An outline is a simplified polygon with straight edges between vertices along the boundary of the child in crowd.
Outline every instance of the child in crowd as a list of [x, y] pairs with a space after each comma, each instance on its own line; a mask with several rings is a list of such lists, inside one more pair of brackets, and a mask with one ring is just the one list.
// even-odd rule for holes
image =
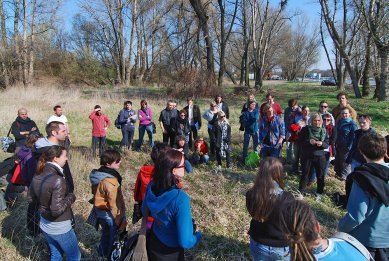
[[195, 142], [195, 149], [194, 158], [195, 162], [208, 164], [209, 159], [208, 150], [208, 146], [206, 142], [205, 141], [203, 136], [199, 136], [199, 137]]
[[121, 231], [125, 231], [127, 224], [125, 212], [126, 210], [125, 203], [121, 187], [122, 183], [122, 177], [118, 171], [121, 163], [121, 156], [119, 152], [115, 150], [106, 150], [101, 154], [100, 161], [100, 168], [92, 170], [90, 174], [90, 180], [92, 187], [93, 198], [89, 202], [93, 204], [97, 219], [102, 228], [102, 233], [98, 250], [99, 255], [106, 258], [110, 255], [115, 238]]

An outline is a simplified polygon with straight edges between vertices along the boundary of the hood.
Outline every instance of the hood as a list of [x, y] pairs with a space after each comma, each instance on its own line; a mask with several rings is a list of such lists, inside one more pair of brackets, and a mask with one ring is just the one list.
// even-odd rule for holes
[[155, 168], [155, 166], [151, 165], [144, 165], [140, 168], [140, 172], [142, 176], [146, 178], [151, 177], [153, 176]]
[[114, 178], [114, 176], [108, 173], [99, 171], [95, 169], [91, 171], [89, 178], [92, 185], [96, 185], [100, 183], [103, 180], [107, 178]]
[[45, 138], [41, 138], [36, 141], [35, 145], [36, 149], [39, 149], [45, 147], [56, 145], [56, 144], [51, 143], [47, 138], [48, 137], [43, 137]]
[[154, 182], [150, 182], [149, 186], [147, 188], [145, 201], [147, 202], [147, 205], [151, 213], [153, 213], [153, 216], [157, 214], [167, 207], [167, 206], [179, 196], [180, 190], [177, 186], [174, 186], [169, 190], [165, 192], [158, 196], [156, 196], [153, 192], [151, 188]]
[[389, 206], [389, 184], [388, 186], [389, 178], [389, 168], [387, 164], [367, 163], [357, 167], [354, 171], [353, 180], [357, 182], [360, 187], [370, 196], [376, 198], [379, 202], [384, 204], [386, 207]]
[[17, 155], [18, 159], [22, 161], [27, 161], [32, 157], [32, 153], [31, 149], [25, 146], [24, 146], [18, 151]]

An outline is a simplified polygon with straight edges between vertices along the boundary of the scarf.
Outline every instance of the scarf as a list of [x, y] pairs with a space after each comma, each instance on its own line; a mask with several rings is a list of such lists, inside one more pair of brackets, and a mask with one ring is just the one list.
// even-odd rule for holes
[[332, 136], [333, 128], [333, 126], [332, 125], [328, 125], [326, 126], [325, 127], [327, 132], [330, 138]]
[[121, 176], [115, 169], [109, 168], [105, 166], [101, 166], [98, 170], [100, 172], [108, 173], [109, 174], [115, 177], [118, 181], [121, 186], [122, 181], [122, 177]]
[[310, 141], [312, 139], [316, 141], [324, 141], [326, 133], [326, 132], [325, 128], [321, 127], [314, 127], [309, 125], [307, 126], [308, 128], [309, 137]]
[[352, 122], [353, 121], [351, 117], [347, 117], [349, 118], [344, 119], [346, 118], [342, 118], [339, 123], [339, 127], [340, 129], [342, 128], [346, 125]]
[[228, 123], [225, 121], [219, 121], [219, 125], [221, 129], [221, 146], [220, 151], [221, 149], [221, 155], [222, 157], [226, 157], [226, 153], [225, 152], [228, 148], [228, 142], [227, 144], [228, 136], [228, 131], [227, 133], [228, 127]]

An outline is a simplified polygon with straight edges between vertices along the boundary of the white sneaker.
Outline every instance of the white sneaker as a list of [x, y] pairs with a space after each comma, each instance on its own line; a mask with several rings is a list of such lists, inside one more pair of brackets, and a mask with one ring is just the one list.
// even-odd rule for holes
[[295, 198], [297, 200], [303, 200], [304, 198], [303, 194], [299, 193]]
[[321, 201], [322, 197], [322, 194], [318, 193], [316, 193], [316, 200], [317, 202]]

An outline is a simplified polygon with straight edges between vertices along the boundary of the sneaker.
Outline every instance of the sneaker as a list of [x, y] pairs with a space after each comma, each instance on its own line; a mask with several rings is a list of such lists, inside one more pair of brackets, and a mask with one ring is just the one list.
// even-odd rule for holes
[[295, 199], [298, 200], [303, 200], [304, 199], [304, 195], [300, 193], [296, 196], [295, 195]]
[[218, 170], [216, 171], [221, 171], [222, 170], [222, 166], [220, 165], [218, 165], [216, 169]]
[[322, 194], [318, 193], [316, 193], [316, 201], [319, 202], [320, 202], [322, 198]]

